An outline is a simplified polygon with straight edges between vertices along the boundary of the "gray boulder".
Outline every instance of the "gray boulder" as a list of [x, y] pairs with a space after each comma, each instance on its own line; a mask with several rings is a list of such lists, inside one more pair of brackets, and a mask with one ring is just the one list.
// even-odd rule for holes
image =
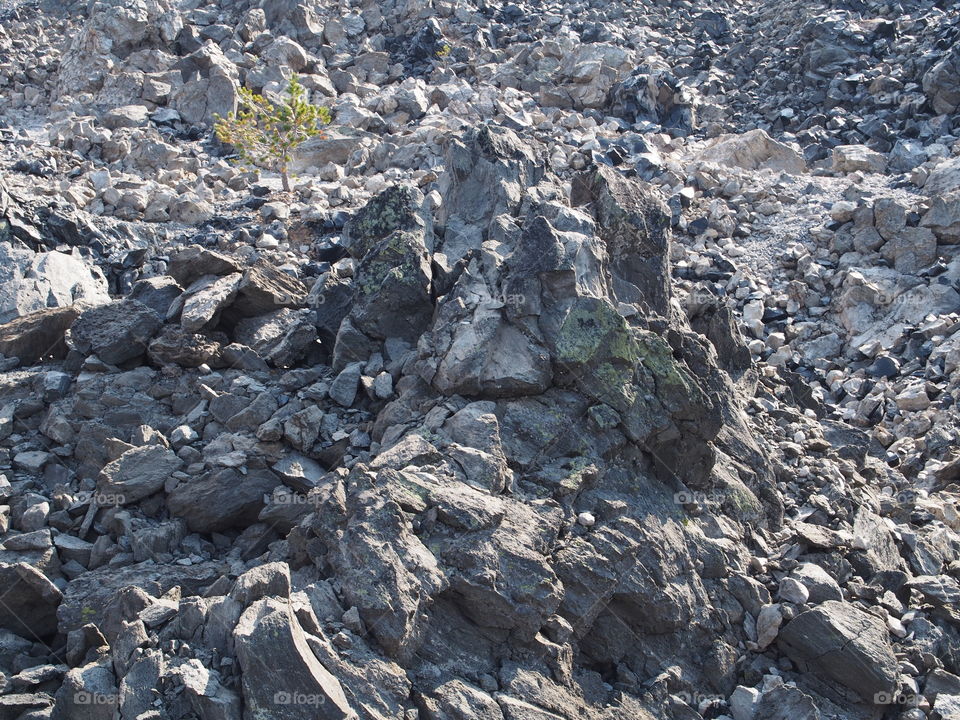
[[171, 106], [178, 111], [184, 122], [195, 125], [212, 124], [215, 115], [226, 116], [237, 109], [238, 95], [238, 72], [236, 67], [223, 53], [217, 45], [209, 43], [182, 61], [186, 81], [176, 89], [171, 98]]
[[804, 672], [812, 672], [853, 690], [866, 702], [874, 702], [875, 696], [895, 693], [898, 681], [898, 664], [889, 640], [887, 629], [883, 621], [846, 603], [831, 600], [798, 615], [781, 629], [778, 642], [782, 651]]
[[29, 638], [46, 638], [57, 631], [57, 610], [62, 598], [60, 590], [37, 569], [23, 562], [12, 564], [0, 563], [0, 585], [5, 589], [0, 608], [0, 626], [17, 634]]
[[659, 194], [653, 187], [636, 181], [630, 181], [611, 168], [599, 166], [576, 177], [572, 192], [572, 205], [591, 205], [593, 214], [598, 223], [600, 237], [607, 246], [615, 298], [621, 302], [642, 304], [659, 314], [666, 314], [670, 298], [670, 214]]
[[270, 717], [279, 720], [301, 720], [306, 717], [322, 720], [350, 720], [357, 717], [347, 700], [339, 682], [318, 660], [310, 648], [301, 626], [287, 601], [274, 598], [265, 598], [255, 602], [242, 615], [233, 632], [233, 636], [242, 673], [242, 684], [246, 718]]
[[242, 720], [242, 700], [240, 695], [222, 684], [220, 674], [215, 670], [205, 667], [198, 659], [190, 659], [173, 669], [172, 674], [180, 680], [189, 703], [194, 712], [203, 720]]
[[930, 207], [921, 220], [920, 225], [932, 230], [941, 244], [955, 244], [960, 243], [960, 192], [954, 191], [943, 195], [937, 195], [931, 198]]
[[213, 329], [217, 324], [224, 309], [230, 305], [237, 295], [239, 284], [242, 276], [238, 273], [218, 277], [213, 275], [205, 275], [195, 281], [189, 286], [181, 297], [180, 323], [184, 333], [194, 333], [204, 329]]
[[112, 720], [119, 711], [120, 695], [116, 677], [112, 669], [109, 659], [102, 659], [70, 670], [64, 678], [64, 682], [57, 693], [52, 716], [53, 720]]
[[188, 286], [201, 277], [207, 275], [221, 276], [239, 272], [243, 272], [243, 267], [234, 259], [221, 253], [204, 248], [198, 245], [191, 245], [171, 253], [168, 272], [181, 286]]
[[156, 314], [162, 318], [166, 316], [171, 305], [183, 292], [183, 288], [172, 278], [168, 276], [159, 276], [138, 281], [131, 290], [127, 298], [131, 300], [137, 300], [153, 310]]
[[87, 306], [78, 305], [37, 311], [0, 325], [0, 353], [9, 358], [16, 357], [24, 364], [28, 365], [37, 363], [46, 358], [62, 359], [69, 351], [66, 341], [66, 333]]
[[235, 341], [247, 346], [254, 351], [262, 358], [275, 367], [289, 367], [294, 365], [306, 356], [316, 344], [317, 336], [313, 312], [308, 309], [282, 308], [261, 316], [242, 320], [235, 326], [233, 334]]
[[934, 65], [923, 75], [922, 82], [923, 90], [936, 114], [947, 114], [955, 112], [960, 105], [960, 60], [960, 50], [954, 45], [939, 62]]
[[759, 698], [754, 707], [752, 716], [753, 720], [820, 720], [821, 714], [813, 699], [797, 688], [781, 685], [765, 693]]
[[245, 271], [237, 289], [238, 294], [230, 309], [231, 314], [246, 317], [254, 317], [283, 308], [293, 308], [302, 306], [308, 290], [298, 279], [262, 261], [258, 262]]
[[14, 247], [7, 243], [0, 243], [0, 324], [24, 315], [52, 307], [64, 307], [82, 301], [90, 305], [100, 305], [110, 301], [105, 278], [99, 269], [86, 263], [78, 256], [55, 251], [36, 254], [24, 248]]
[[264, 496], [269, 494], [281, 482], [270, 470], [250, 470], [244, 475], [230, 467], [211, 472], [207, 475], [180, 482], [169, 494], [167, 500], [168, 508], [172, 514], [185, 519], [190, 530], [194, 532], [217, 532], [236, 527], [245, 527], [256, 522], [259, 513], [264, 505]]
[[148, 445], [127, 450], [121, 456], [104, 467], [100, 474], [97, 487], [98, 494], [101, 498], [101, 504], [120, 505], [135, 503], [162, 489], [172, 473], [181, 466], [181, 461], [172, 451], [160, 445]]
[[124, 300], [84, 311], [70, 329], [69, 341], [79, 352], [95, 355], [104, 362], [111, 364], [119, 364], [143, 355], [150, 341], [162, 324], [160, 317], [149, 307], [135, 300]]

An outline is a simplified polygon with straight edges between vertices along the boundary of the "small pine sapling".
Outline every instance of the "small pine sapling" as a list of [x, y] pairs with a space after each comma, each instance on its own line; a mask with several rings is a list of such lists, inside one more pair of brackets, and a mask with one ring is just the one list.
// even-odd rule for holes
[[311, 104], [306, 98], [306, 91], [295, 75], [289, 81], [284, 101], [275, 103], [245, 88], [239, 88], [239, 108], [225, 117], [217, 116], [214, 127], [216, 136], [221, 142], [234, 146], [241, 160], [251, 164], [280, 174], [284, 192], [290, 192], [290, 185], [288, 167], [293, 150], [309, 138], [324, 135], [321, 126], [329, 124], [332, 118], [329, 108]]

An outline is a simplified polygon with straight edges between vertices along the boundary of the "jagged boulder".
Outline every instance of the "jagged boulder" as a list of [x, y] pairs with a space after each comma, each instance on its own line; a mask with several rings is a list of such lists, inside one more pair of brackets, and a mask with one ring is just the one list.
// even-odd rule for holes
[[302, 629], [287, 600], [267, 597], [253, 603], [242, 615], [233, 632], [234, 640], [241, 668], [245, 717], [254, 718], [266, 716], [280, 720], [299, 720], [308, 715], [319, 720], [352, 720], [358, 716], [350, 706], [337, 679], [327, 671], [312, 652]]
[[138, 357], [144, 354], [150, 341], [159, 329], [163, 322], [151, 308], [135, 300], [123, 300], [84, 311], [71, 327], [68, 342], [81, 353], [96, 355], [103, 362], [118, 364]]
[[923, 76], [922, 80], [923, 90], [936, 114], [954, 113], [960, 105], [960, 58], [960, 50], [954, 45], [944, 56], [941, 60], [932, 66]]
[[106, 281], [100, 269], [86, 263], [78, 256], [55, 251], [36, 254], [24, 248], [0, 242], [0, 324], [27, 314], [55, 307], [64, 307], [79, 303], [90, 305], [101, 305], [110, 301]]
[[0, 353], [9, 358], [17, 357], [23, 364], [34, 364], [47, 357], [56, 358], [63, 358], [69, 350], [65, 338], [67, 332], [87, 306], [80, 304], [65, 307], [41, 310], [16, 319], [0, 326]]
[[[348, 287], [334, 279], [329, 279], [314, 296], [321, 327], [328, 335], [339, 317], [340, 321], [333, 350], [334, 368], [339, 371], [349, 362], [364, 360], [387, 338], [414, 343], [429, 323], [433, 310], [431, 291], [432, 273], [428, 249], [431, 231], [423, 212], [423, 196], [417, 189], [397, 186], [385, 191], [374, 198], [346, 224], [342, 240], [344, 247], [359, 261], [355, 275]], [[349, 305], [349, 312], [341, 319], [341, 314]]]
[[4, 601], [0, 608], [0, 626], [25, 637], [34, 638], [44, 638], [56, 632], [57, 622], [57, 610], [63, 594], [50, 580], [34, 567], [22, 562], [12, 564], [0, 563], [0, 580], [5, 591]]
[[840, 601], [830, 600], [802, 613], [788, 623], [780, 630], [779, 641], [784, 652], [805, 671], [809, 670], [851, 689], [867, 702], [877, 702], [876, 697], [892, 696], [897, 688], [898, 668], [885, 624], [875, 616]]

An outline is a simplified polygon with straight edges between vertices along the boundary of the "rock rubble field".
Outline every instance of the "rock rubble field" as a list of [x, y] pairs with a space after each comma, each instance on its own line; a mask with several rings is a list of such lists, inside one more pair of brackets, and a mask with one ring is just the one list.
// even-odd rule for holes
[[[484, 0], [39, 0], [0, 3], [0, 720], [960, 720], [960, 7], [949, 0], [571, 0], [535, 2]], [[294, 152], [290, 193], [277, 174], [242, 166], [211, 129], [216, 118], [237, 110], [240, 87], [279, 99], [293, 74], [333, 122]]]

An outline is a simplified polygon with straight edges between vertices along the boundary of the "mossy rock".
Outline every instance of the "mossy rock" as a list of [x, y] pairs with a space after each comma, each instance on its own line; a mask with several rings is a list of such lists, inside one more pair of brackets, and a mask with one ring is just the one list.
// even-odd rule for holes
[[397, 231], [414, 232], [423, 228], [423, 224], [418, 214], [422, 198], [417, 190], [411, 187], [397, 185], [391, 187], [379, 194], [353, 215], [343, 229], [342, 244], [355, 259], [363, 258], [378, 242]]
[[562, 323], [556, 344], [557, 362], [566, 365], [583, 367], [605, 362], [621, 363], [631, 366], [640, 358], [639, 349], [632, 330], [628, 327], [624, 318], [607, 302], [598, 298], [585, 297], [579, 298]]

